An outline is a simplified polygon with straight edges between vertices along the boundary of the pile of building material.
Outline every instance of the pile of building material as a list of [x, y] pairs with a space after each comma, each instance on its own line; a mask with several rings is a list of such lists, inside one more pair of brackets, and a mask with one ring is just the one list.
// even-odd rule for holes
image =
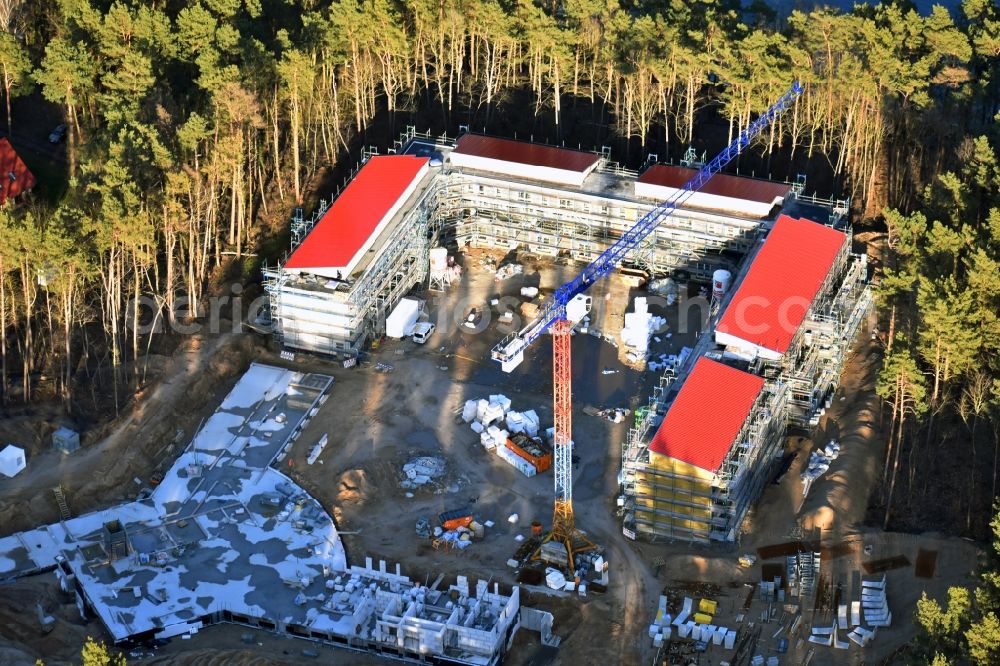
[[786, 571], [788, 579], [788, 588], [790, 596], [812, 596], [815, 590], [821, 560], [820, 553], [809, 551], [797, 553], [799, 554], [786, 557]]
[[693, 350], [689, 347], [683, 347], [678, 354], [660, 354], [657, 359], [649, 361], [648, 368], [655, 372], [661, 370], [671, 369], [678, 372]]
[[516, 275], [523, 273], [523, 266], [520, 264], [513, 263], [509, 264], [502, 265], [496, 272], [495, 277], [496, 280], [500, 281], [508, 279]]
[[806, 470], [801, 475], [803, 483], [803, 497], [807, 496], [813, 482], [829, 469], [831, 463], [839, 456], [840, 450], [840, 445], [836, 440], [831, 440], [824, 449], [813, 451], [810, 455]]
[[667, 599], [666, 595], [660, 595], [657, 613], [653, 622], [649, 627], [649, 635], [653, 640], [653, 645], [658, 648], [662, 646], [665, 640], [670, 640], [672, 633], [672, 629], [670, 625], [672, 617], [667, 611]]
[[538, 471], [535, 466], [515, 453], [505, 445], [495, 447], [495, 452], [500, 459], [512, 466], [526, 476], [531, 477], [536, 475]]
[[511, 446], [511, 437], [521, 435], [534, 439], [538, 434], [540, 426], [538, 414], [533, 410], [521, 412], [511, 410], [511, 400], [502, 394], [490, 395], [489, 399], [469, 400], [465, 402], [462, 412], [462, 418], [480, 437], [481, 445], [529, 477], [548, 468], [548, 464], [540, 465], [538, 460], [524, 453], [525, 447]]
[[647, 297], [635, 297], [634, 302], [634, 312], [624, 314], [624, 327], [621, 332], [622, 343], [627, 349], [627, 358], [634, 362], [644, 358], [648, 351], [650, 339], [654, 333], [662, 328], [666, 322], [664, 318], [650, 314], [648, 310]]
[[430, 483], [444, 475], [446, 471], [446, 464], [443, 459], [430, 456], [424, 456], [415, 458], [404, 465], [402, 469], [406, 478], [400, 483], [401, 487], [408, 489], [418, 488]]
[[672, 278], [669, 277], [651, 281], [648, 286], [648, 291], [665, 297], [668, 306], [672, 305], [677, 301], [678, 289], [676, 282]]
[[[889, 609], [886, 594], [886, 578], [884, 574], [879, 580], [862, 580], [862, 596], [861, 603], [865, 623], [873, 627], [887, 627], [891, 625], [892, 614]], [[853, 601], [852, 606], [858, 603]]]
[[878, 628], [890, 626], [892, 617], [886, 597], [886, 579], [884, 575], [879, 579], [871, 580], [862, 580], [861, 601], [853, 601], [849, 604], [839, 604], [836, 622], [830, 627], [813, 627], [808, 641], [813, 643], [845, 650], [850, 647], [850, 642], [839, 640], [838, 630], [848, 631], [847, 638], [860, 647], [864, 647], [875, 638]]
[[[710, 599], [701, 599], [696, 610], [692, 598], [685, 597], [681, 609], [671, 623], [670, 615], [666, 613], [666, 598], [661, 596], [660, 605], [657, 615], [657, 622], [650, 626], [650, 634], [655, 646], [659, 647], [665, 639], [669, 639], [671, 631], [670, 626], [676, 627], [678, 638], [683, 638], [723, 647], [730, 650], [734, 649], [737, 632], [726, 627], [711, 624], [717, 609], [717, 602]], [[667, 631], [657, 630], [661, 637], [659, 644], [653, 632], [654, 627], [665, 627]]]
[[307, 463], [310, 465], [314, 464], [315, 462], [321, 454], [328, 442], [328, 434], [324, 433], [320, 439], [312, 448], [307, 458]]

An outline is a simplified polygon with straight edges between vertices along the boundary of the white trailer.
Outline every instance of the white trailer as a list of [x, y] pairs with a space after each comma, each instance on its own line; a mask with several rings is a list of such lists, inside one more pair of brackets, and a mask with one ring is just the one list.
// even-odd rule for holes
[[409, 336], [413, 333], [422, 308], [422, 302], [413, 298], [403, 298], [388, 316], [386, 320], [386, 336], [390, 338], [399, 339]]

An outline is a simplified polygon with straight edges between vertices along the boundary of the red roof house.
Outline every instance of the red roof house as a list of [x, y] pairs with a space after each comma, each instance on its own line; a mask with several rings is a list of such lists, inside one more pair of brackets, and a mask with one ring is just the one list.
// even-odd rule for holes
[[[776, 205], [780, 205], [791, 190], [791, 185], [764, 180], [720, 173], [716, 175], [703, 186], [701, 190], [686, 199], [682, 206], [731, 212], [756, 218], [766, 217]], [[697, 174], [697, 170], [684, 167], [658, 164], [650, 167], [635, 182], [635, 195], [661, 201], [667, 199]]]
[[36, 183], [36, 179], [18, 155], [7, 138], [0, 138], [0, 205], [4, 205], [9, 200], [14, 199], [24, 192], [31, 190]]
[[600, 156], [590, 152], [473, 134], [462, 135], [448, 159], [454, 167], [475, 169], [517, 177], [576, 186], [580, 186], [600, 161]]

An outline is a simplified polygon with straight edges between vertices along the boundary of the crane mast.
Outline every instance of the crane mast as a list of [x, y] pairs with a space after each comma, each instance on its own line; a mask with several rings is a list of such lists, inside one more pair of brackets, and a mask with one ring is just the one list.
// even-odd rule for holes
[[796, 82], [779, 100], [739, 134], [737, 138], [704, 166], [669, 198], [644, 215], [627, 231], [570, 281], [559, 287], [541, 307], [539, 315], [518, 332], [503, 339], [492, 350], [492, 358], [501, 363], [503, 370], [510, 373], [523, 359], [524, 351], [541, 335], [551, 329], [553, 341], [554, 473], [555, 502], [552, 527], [544, 542], [556, 541], [565, 547], [570, 573], [574, 570], [574, 554], [594, 549], [595, 545], [576, 529], [572, 504], [572, 418], [571, 335], [573, 326], [585, 312], [578, 297], [594, 283], [612, 272], [623, 259], [681, 206], [748, 146], [750, 142], [791, 106], [802, 91], [800, 83]]

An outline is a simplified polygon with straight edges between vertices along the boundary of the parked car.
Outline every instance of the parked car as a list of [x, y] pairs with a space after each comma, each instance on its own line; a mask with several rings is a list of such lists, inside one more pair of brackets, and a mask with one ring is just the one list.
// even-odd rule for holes
[[60, 124], [55, 127], [49, 135], [48, 139], [50, 143], [57, 144], [65, 139], [68, 128], [66, 124]]
[[422, 322], [415, 325], [412, 337], [413, 341], [418, 344], [424, 344], [434, 332], [437, 326], [433, 323], [427, 322]]

